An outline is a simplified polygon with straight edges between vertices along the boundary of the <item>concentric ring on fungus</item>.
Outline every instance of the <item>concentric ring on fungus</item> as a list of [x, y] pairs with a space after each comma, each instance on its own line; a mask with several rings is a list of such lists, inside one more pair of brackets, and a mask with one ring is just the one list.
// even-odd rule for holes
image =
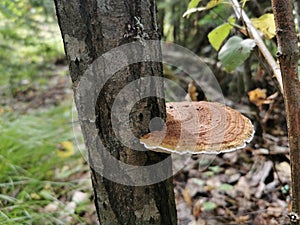
[[203, 153], [214, 154], [233, 151], [245, 147], [246, 144], [252, 140], [254, 133], [254, 129], [250, 120], [237, 111], [219, 103], [213, 102], [199, 101], [201, 102], [174, 102], [166, 103], [166, 111], [167, 115], [165, 125], [161, 131], [154, 131], [143, 136], [140, 141], [147, 149], [160, 152], [186, 154], [184, 153], [199, 154]]

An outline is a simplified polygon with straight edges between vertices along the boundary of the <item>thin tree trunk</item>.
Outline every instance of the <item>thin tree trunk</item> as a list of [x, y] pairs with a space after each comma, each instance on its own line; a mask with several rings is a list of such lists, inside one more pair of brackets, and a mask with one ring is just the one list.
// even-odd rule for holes
[[[137, 151], [132, 149], [142, 149], [137, 138], [149, 131], [148, 125], [150, 120], [155, 117], [165, 118], [163, 95], [163, 84], [154, 80], [149, 79], [147, 85], [143, 82], [146, 78], [162, 76], [162, 63], [147, 61], [148, 53], [145, 46], [145, 39], [159, 40], [159, 33], [156, 22], [156, 6], [154, 0], [54, 0], [65, 49], [70, 67], [70, 73], [80, 122], [88, 152], [95, 198], [95, 203], [100, 225], [144, 225], [151, 224], [172, 225], [177, 224], [176, 212], [173, 189], [172, 178], [164, 180], [158, 178], [168, 177], [172, 175], [172, 163], [168, 155], [142, 151]], [[114, 51], [114, 48], [130, 42], [136, 43], [128, 49]], [[152, 49], [147, 48], [160, 58], [160, 47], [154, 44]], [[154, 165], [155, 169], [147, 170], [145, 166]], [[146, 60], [140, 61], [136, 58], [141, 56]], [[163, 167], [155, 164], [164, 161]], [[132, 83], [134, 88], [126, 90]], [[121, 142], [120, 137], [125, 138], [125, 143]], [[134, 101], [134, 107], [129, 108]], [[151, 96], [146, 99], [142, 96]], [[126, 109], [129, 113], [125, 115]], [[157, 183], [152, 181], [157, 179]]]
[[[292, 176], [292, 211], [298, 216], [300, 212], [300, 175], [299, 177], [300, 169], [300, 96], [300, 83], [298, 75], [298, 60], [299, 54], [295, 26], [292, 9], [292, 5], [290, 0], [272, 0], [272, 3], [276, 26], [278, 46], [278, 50], [277, 55], [279, 59], [283, 82], [284, 96], [287, 115], [287, 122], [289, 137], [291, 170]], [[295, 219], [297, 216], [291, 219], [292, 224], [300, 224], [300, 219]]]

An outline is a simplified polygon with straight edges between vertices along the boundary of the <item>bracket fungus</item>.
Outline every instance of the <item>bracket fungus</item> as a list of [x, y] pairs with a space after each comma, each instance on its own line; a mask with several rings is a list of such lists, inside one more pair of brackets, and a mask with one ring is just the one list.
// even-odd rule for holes
[[203, 153], [210, 154], [215, 154], [233, 151], [245, 147], [246, 143], [250, 142], [254, 135], [254, 129], [250, 120], [237, 111], [219, 103], [213, 102], [199, 101], [201, 102], [174, 102], [166, 103], [166, 121], [162, 129], [162, 130], [153, 131], [141, 137], [140, 141], [147, 149], [159, 152], [184, 154], [188, 153], [193, 154], [199, 154]]

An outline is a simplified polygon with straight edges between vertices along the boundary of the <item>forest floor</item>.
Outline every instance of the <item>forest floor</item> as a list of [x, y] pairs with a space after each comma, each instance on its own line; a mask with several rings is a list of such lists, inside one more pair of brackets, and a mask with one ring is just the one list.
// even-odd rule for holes
[[[260, 108], [254, 117], [259, 119], [255, 124], [259, 124], [268, 113], [268, 122], [264, 121], [263, 125], [264, 131], [256, 134], [254, 140], [243, 149], [234, 152], [221, 154], [214, 156], [192, 156], [184, 168], [174, 176], [174, 183], [179, 225], [213, 225], [228, 224], [277, 225], [289, 224], [290, 198], [290, 172], [288, 143], [284, 121], [284, 112], [282, 98], [270, 113], [267, 108]], [[67, 224], [98, 224], [95, 209], [93, 203], [93, 195], [88, 166], [81, 151], [76, 157], [71, 159], [60, 168], [56, 168], [52, 182], [61, 182], [72, 183], [72, 188], [65, 184], [55, 190], [56, 199], [39, 208], [40, 213], [52, 213], [59, 212], [61, 220]], [[69, 76], [54, 76], [49, 80], [47, 89], [40, 90], [34, 86], [14, 94], [13, 99], [7, 100], [6, 104], [10, 105], [14, 110], [24, 114], [37, 109], [46, 111], [50, 107], [65, 104], [72, 108], [72, 94]], [[248, 111], [252, 116], [250, 107], [241, 104], [235, 108]], [[77, 151], [83, 149], [82, 143], [78, 145], [74, 144]], [[183, 162], [179, 160], [174, 160], [174, 167]], [[67, 70], [61, 65], [55, 69], [62, 70]], [[79, 132], [78, 124], [72, 127]], [[73, 132], [70, 128], [69, 132]]]
[[287, 152], [287, 137], [269, 137], [272, 144], [280, 146], [280, 151], [278, 152], [265, 148], [254, 149], [250, 146], [238, 151], [224, 154], [216, 156], [212, 163], [207, 166], [200, 165], [203, 159], [197, 159], [192, 163], [177, 174], [174, 179], [178, 216], [181, 225], [193, 224], [203, 225], [232, 224], [271, 225], [279, 225], [290, 224], [288, 214], [290, 207], [290, 197], [289, 193], [290, 175], [290, 167]]

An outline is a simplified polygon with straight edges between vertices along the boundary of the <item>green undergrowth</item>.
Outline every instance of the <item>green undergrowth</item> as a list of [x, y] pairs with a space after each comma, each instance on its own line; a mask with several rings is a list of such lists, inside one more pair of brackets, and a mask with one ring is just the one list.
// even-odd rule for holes
[[[53, 107], [46, 111], [42, 112], [34, 112], [29, 114], [21, 115], [17, 112], [11, 112], [3, 113], [0, 118], [0, 220], [0, 224], [12, 225], [19, 224], [66, 224], [63, 218], [64, 214], [60, 213], [66, 208], [65, 203], [71, 197], [69, 193], [79, 188], [78, 183], [70, 178], [74, 173], [85, 170], [84, 162], [80, 153], [75, 151], [74, 154], [66, 158], [62, 158], [57, 154], [59, 142], [67, 141], [74, 142], [72, 130], [71, 111], [71, 104], [57, 107]], [[56, 210], [53, 212], [44, 208], [51, 203], [56, 203], [61, 210]], [[69, 215], [64, 213], [80, 223], [80, 220], [76, 213]]]
[[45, 83], [45, 81], [50, 74], [51, 68], [58, 58], [64, 58], [63, 46], [58, 26], [54, 12], [54, 3], [50, 0], [37, 1], [29, 0], [20, 1], [14, 0], [2, 0], [0, 6], [0, 85], [2, 88], [0, 91], [3, 90], [3, 86], [13, 94], [21, 89], [21, 91], [29, 87], [32, 82], [36, 82]]
[[[88, 192], [86, 175], [88, 167], [76, 147], [72, 127], [72, 104], [70, 100], [48, 104], [37, 109], [31, 108], [29, 101], [28, 110], [20, 110], [30, 97], [22, 102], [16, 98], [31, 95], [27, 90], [36, 90], [32, 95], [36, 95], [48, 92], [51, 81], [56, 81], [58, 76], [65, 76], [64, 63], [64, 57], [63, 45], [54, 9], [54, 2], [50, 0], [1, 0], [0, 9], [0, 124], [0, 225], [16, 225], [85, 224], [84, 218], [80, 217], [84, 211], [88, 211], [83, 203], [77, 204], [75, 209], [68, 206], [72, 201], [73, 193], [77, 191]], [[62, 145], [69, 148], [74, 144], [74, 150], [62, 149]], [[12, 104], [21, 104], [22, 107], [12, 107]]]

